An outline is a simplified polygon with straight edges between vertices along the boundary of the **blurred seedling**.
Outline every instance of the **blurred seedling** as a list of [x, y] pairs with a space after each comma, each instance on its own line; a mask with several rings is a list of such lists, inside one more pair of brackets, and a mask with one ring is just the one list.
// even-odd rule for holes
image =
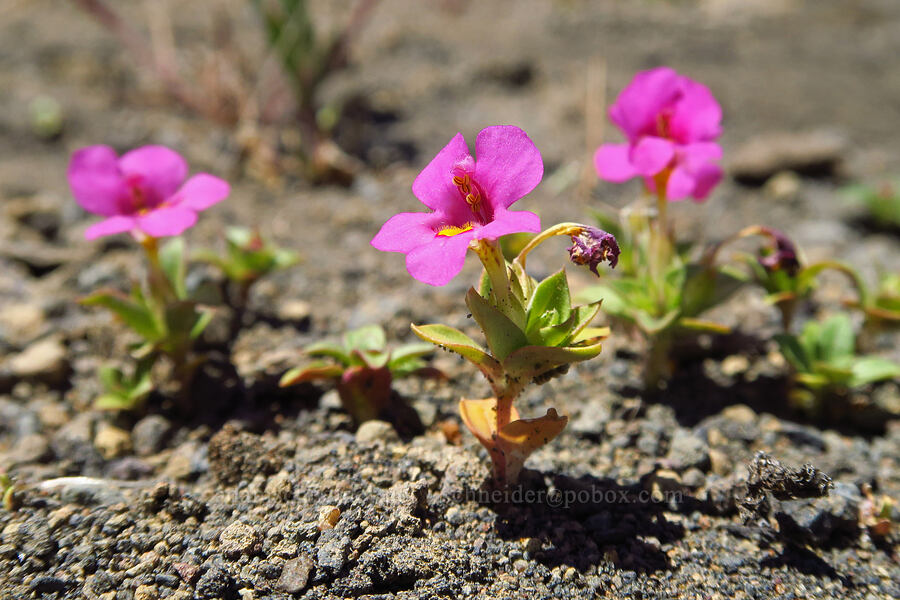
[[4, 472], [0, 472], [0, 501], [4, 510], [11, 512], [16, 509], [15, 485], [10, 476]]
[[58, 137], [62, 133], [64, 122], [64, 115], [62, 107], [58, 101], [51, 96], [45, 95], [39, 95], [30, 102], [28, 107], [29, 117], [29, 124], [33, 133], [42, 140], [52, 140]]
[[865, 207], [871, 220], [876, 226], [888, 229], [900, 230], [900, 178], [887, 180], [877, 184], [860, 183], [849, 185], [843, 188], [844, 195], [852, 202]]
[[[170, 96], [187, 108], [207, 118], [239, 129], [238, 139], [244, 153], [262, 175], [269, 177], [278, 169], [276, 151], [279, 142], [261, 130], [265, 126], [295, 123], [299, 130], [299, 152], [305, 175], [312, 181], [350, 181], [358, 165], [331, 140], [331, 132], [340, 119], [340, 107], [320, 104], [320, 88], [328, 78], [348, 65], [349, 47], [367, 22], [378, 0], [359, 0], [345, 22], [333, 32], [326, 33], [313, 15], [308, 0], [249, 0], [260, 18], [268, 53], [259, 64], [253, 64], [235, 42], [235, 19], [221, 11], [214, 14], [214, 37], [199, 54], [204, 61], [186, 77], [179, 72], [179, 64], [188, 63], [188, 52], [176, 46], [170, 7], [160, 0], [146, 3], [148, 36], [123, 17], [116, 6], [103, 0], [73, 0], [80, 8], [113, 34], [142, 71], [153, 76]], [[281, 73], [271, 71], [276, 64], [280, 66]], [[285, 87], [292, 98], [285, 102]]]
[[644, 370], [645, 385], [651, 390], [673, 374], [672, 348], [676, 341], [703, 333], [723, 334], [731, 331], [727, 326], [702, 318], [704, 313], [726, 301], [748, 278], [733, 267], [716, 265], [713, 253], [698, 261], [688, 259], [690, 246], [679, 246], [646, 211], [623, 211], [622, 220], [616, 220], [606, 216], [600, 216], [600, 225], [616, 236], [621, 248], [621, 273], [603, 278], [602, 282], [582, 291], [578, 298], [589, 301], [603, 300], [603, 308], [613, 324], [640, 333], [648, 345]]
[[243, 315], [247, 308], [252, 286], [262, 278], [275, 272], [296, 265], [301, 259], [296, 252], [275, 245], [262, 237], [257, 230], [235, 226], [226, 228], [225, 237], [226, 246], [224, 254], [206, 249], [195, 252], [194, 259], [209, 264], [219, 269], [225, 277], [225, 285], [221, 293], [223, 302], [234, 309], [231, 337], [235, 337], [243, 319]]
[[887, 495], [876, 496], [868, 484], [863, 484], [863, 490], [864, 499], [860, 507], [859, 523], [866, 528], [873, 539], [883, 540], [889, 537], [895, 531], [900, 520], [900, 514], [897, 503]]
[[873, 383], [900, 377], [900, 365], [880, 356], [862, 356], [857, 353], [857, 341], [849, 315], [838, 313], [821, 322], [817, 321], [808, 321], [799, 336], [784, 333], [775, 336], [781, 352], [793, 368], [794, 387], [791, 391], [790, 398], [796, 407], [812, 415], [819, 415], [832, 408], [827, 405], [836, 397], [846, 396], [849, 391]]
[[368, 325], [345, 333], [340, 344], [324, 341], [309, 345], [304, 351], [306, 355], [318, 359], [306, 365], [292, 369], [281, 378], [280, 386], [285, 387], [312, 381], [331, 381], [335, 383], [342, 405], [357, 424], [376, 419], [391, 420], [386, 416], [394, 400], [392, 385], [393, 380], [411, 376], [441, 378], [444, 374], [430, 366], [426, 357], [434, 353], [433, 345], [420, 343], [404, 345], [393, 349], [388, 348], [384, 329], [377, 325]]
[[105, 307], [142, 339], [128, 348], [136, 362], [132, 373], [128, 373], [117, 367], [105, 367], [100, 375], [106, 391], [96, 400], [98, 407], [127, 410], [137, 408], [155, 387], [149, 375], [158, 359], [165, 357], [172, 363], [174, 380], [186, 391], [196, 370], [206, 359], [193, 351], [194, 343], [212, 319], [213, 310], [190, 298], [185, 283], [186, 268], [184, 239], [175, 238], [158, 248], [156, 238], [145, 238], [142, 243], [148, 258], [147, 280], [144, 285], [135, 284], [129, 294], [112, 289], [98, 291], [82, 299], [82, 305]]

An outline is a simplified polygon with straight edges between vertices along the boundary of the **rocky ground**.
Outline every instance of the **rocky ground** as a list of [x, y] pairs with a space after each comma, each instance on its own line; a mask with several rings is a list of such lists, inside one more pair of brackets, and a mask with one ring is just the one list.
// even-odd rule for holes
[[[624, 335], [613, 335], [600, 358], [525, 394], [520, 412], [538, 415], [551, 405], [572, 419], [561, 436], [532, 457], [516, 495], [491, 497], [484, 452], [459, 425], [456, 400], [487, 395], [487, 386], [452, 355], [435, 358], [449, 381], [400, 381], [396, 389], [418, 413], [422, 432], [402, 437], [381, 421], [355, 429], [328, 387], [276, 388], [277, 378], [300, 360], [302, 346], [365, 323], [382, 323], [393, 340], [410, 340], [408, 324], [439, 321], [470, 330], [462, 295], [477, 275], [475, 261], [447, 288], [431, 289], [408, 278], [400, 256], [375, 252], [367, 243], [382, 222], [397, 211], [418, 209], [408, 187], [417, 172], [457, 130], [470, 137], [484, 125], [512, 122], [527, 130], [545, 156], [543, 185], [520, 204], [545, 220], [590, 220], [592, 209], [624, 206], [636, 196], [637, 187], [602, 185], [582, 175], [592, 148], [605, 137], [597, 105], [641, 68], [665, 62], [708, 84], [725, 106], [725, 157], [731, 176], [706, 204], [673, 206], [676, 228], [684, 238], [713, 241], [754, 222], [782, 228], [801, 244], [810, 260], [839, 256], [873, 278], [878, 269], [900, 270], [900, 237], [872, 229], [838, 192], [841, 181], [897, 172], [900, 161], [895, 132], [900, 128], [900, 8], [892, 0], [785, 2], [526, 1], [518, 3], [385, 0], [354, 49], [354, 66], [322, 90], [329, 99], [355, 98], [356, 115], [337, 137], [366, 166], [351, 187], [312, 187], [291, 176], [263, 177], [242, 160], [235, 133], [180, 111], [135, 73], [112, 39], [74, 9], [38, 1], [0, 6], [0, 466], [15, 478], [17, 510], [0, 512], [0, 598], [88, 598], [92, 599], [353, 597], [552, 598], [900, 598], [897, 528], [883, 536], [864, 519], [872, 497], [900, 497], [900, 383], [865, 389], [852, 401], [879, 408], [875, 418], [814, 423], [786, 407], [787, 367], [767, 339], [777, 328], [777, 315], [756, 290], [744, 290], [714, 315], [743, 334], [685, 351], [676, 378], [660, 393], [640, 392], [641, 343]], [[188, 237], [193, 247], [220, 247], [224, 224], [250, 225], [303, 255], [303, 263], [256, 286], [245, 326], [229, 353], [203, 372], [190, 415], [169, 398], [154, 397], [142, 413], [116, 415], [92, 410], [98, 366], [122, 356], [130, 337], [104, 313], [84, 309], [74, 300], [101, 285], [122, 285], [142, 269], [139, 251], [124, 239], [85, 243], [86, 218], [68, 195], [64, 175], [69, 153], [85, 143], [108, 143], [123, 149], [150, 142], [175, 146], [194, 165], [234, 181], [233, 197], [203, 215]], [[63, 136], [49, 142], [34, 137], [26, 120], [28, 100], [40, 93], [57, 97], [66, 111]], [[178, 14], [177, 32], [193, 57], [210, 34], [210, 16], [193, 3]], [[561, 243], [528, 261], [538, 275], [555, 270], [564, 258]], [[841, 279], [827, 279], [818, 298], [827, 309], [848, 295]], [[896, 333], [875, 340], [876, 351], [900, 359]], [[251, 19], [244, 2], [215, 1], [232, 19]], [[144, 15], [140, 3], [122, 3], [136, 24]], [[251, 56], [260, 49], [249, 27], [242, 35]], [[800, 491], [790, 495], [771, 485], [783, 480]], [[575, 287], [589, 282], [587, 273], [572, 273]]]

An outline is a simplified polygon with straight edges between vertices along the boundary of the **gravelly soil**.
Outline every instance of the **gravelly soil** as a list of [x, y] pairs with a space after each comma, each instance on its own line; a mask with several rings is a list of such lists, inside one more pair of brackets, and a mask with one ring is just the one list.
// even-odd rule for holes
[[[524, 127], [545, 155], [546, 181], [521, 204], [545, 220], [590, 220], [590, 209], [630, 203], [637, 187], [581, 184], [578, 177], [603, 126], [590, 116], [603, 94], [585, 94], [587, 68], [614, 93], [640, 68], [665, 62], [708, 84], [724, 104], [726, 158], [759, 132], [837, 131], [827, 178], [780, 177], [760, 188], [725, 182], [706, 205], [674, 206], [676, 228], [686, 237], [709, 242], [754, 222], [785, 228], [813, 259], [838, 256], [866, 272], [900, 269], [898, 236], [865, 228], [837, 192], [843, 178], [874, 176], [900, 168], [900, 7], [890, 0], [793, 2], [602, 2], [560, 1], [427, 3], [385, 0], [354, 52], [354, 66], [323, 90], [328, 98], [361, 97], [358, 121], [339, 132], [339, 139], [368, 165], [351, 188], [312, 187], [289, 176], [266, 184], [244, 173], [234, 134], [180, 111], [136, 76], [112, 40], [69, 6], [13, 2], [0, 9], [0, 463], [20, 482], [18, 511], [0, 514], [0, 598], [90, 598], [94, 599], [350, 597], [557, 598], [900, 598], [897, 534], [875, 539], [858, 519], [867, 502], [863, 486], [900, 500], [900, 419], [898, 382], [867, 390], [857, 400], [883, 407], [876, 420], [810, 423], [786, 407], [787, 370], [765, 339], [777, 328], [777, 316], [755, 291], [742, 292], [714, 316], [747, 334], [684, 353], [677, 377], [662, 393], [640, 394], [638, 341], [614, 335], [600, 359], [525, 394], [519, 410], [536, 415], [552, 405], [571, 418], [569, 429], [530, 460], [519, 495], [497, 503], [487, 494], [485, 454], [466, 432], [455, 446], [456, 399], [487, 394], [487, 386], [451, 355], [436, 357], [449, 382], [402, 382], [396, 387], [417, 411], [425, 433], [402, 438], [376, 423], [355, 433], [331, 390], [309, 386], [279, 392], [276, 377], [298, 360], [301, 346], [364, 323], [381, 322], [394, 339], [410, 339], [408, 323], [440, 321], [471, 330], [461, 298], [478, 273], [474, 262], [447, 288], [433, 289], [410, 280], [399, 255], [377, 253], [367, 245], [380, 223], [399, 210], [417, 210], [409, 186], [417, 171], [458, 130], [470, 137], [483, 126], [507, 121]], [[121, 355], [129, 339], [108, 316], [79, 307], [72, 300], [102, 284], [122, 285], [141, 269], [138, 250], [121, 240], [87, 244], [81, 234], [90, 221], [68, 196], [63, 173], [70, 150], [87, 143], [109, 143], [122, 149], [149, 142], [171, 144], [198, 167], [234, 181], [233, 197], [204, 215], [188, 237], [193, 246], [217, 246], [223, 224], [257, 225], [277, 242], [303, 253], [304, 263], [257, 286], [250, 317], [227, 362], [201, 377], [196, 413], [185, 416], [170, 400], [154, 398], [145, 414], [115, 416], [90, 410], [98, 365]], [[747, 465], [760, 450], [794, 468], [809, 462], [835, 480], [825, 498], [777, 502], [769, 513], [745, 522], [736, 503], [746, 491]], [[43, 143], [28, 132], [26, 102], [39, 92], [55, 95], [66, 109], [66, 129], [59, 140]], [[191, 3], [178, 14], [178, 38], [197, 53], [210, 29], [204, 4]], [[540, 275], [556, 269], [563, 258], [561, 246], [537, 254], [529, 265]], [[828, 309], [847, 293], [838, 278], [826, 281], [820, 296]], [[40, 359], [33, 374], [10, 366], [28, 348]], [[878, 340], [879, 351], [900, 360], [896, 333]], [[243, 3], [222, 0], [232, 18], [251, 18]], [[260, 49], [249, 27], [239, 35], [251, 56]], [[138, 19], [141, 5], [127, 2], [124, 10]], [[576, 286], [590, 281], [586, 273], [571, 273]]]

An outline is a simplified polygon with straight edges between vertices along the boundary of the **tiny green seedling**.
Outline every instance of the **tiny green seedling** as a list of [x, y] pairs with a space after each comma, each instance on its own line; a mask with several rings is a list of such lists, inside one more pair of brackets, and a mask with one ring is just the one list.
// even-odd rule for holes
[[15, 485], [8, 474], [0, 472], [0, 501], [4, 510], [11, 512], [16, 509]]
[[281, 388], [309, 381], [328, 380], [335, 382], [343, 406], [357, 424], [374, 419], [385, 418], [385, 412], [392, 404], [392, 380], [411, 376], [430, 377], [443, 377], [442, 373], [428, 365], [426, 357], [435, 351], [430, 344], [409, 344], [390, 350], [386, 345], [386, 337], [383, 328], [377, 325], [369, 325], [347, 332], [340, 343], [320, 342], [308, 346], [304, 351], [308, 356], [320, 359], [304, 366], [295, 368], [285, 373], [280, 382]]
[[795, 387], [791, 394], [792, 399], [798, 407], [811, 413], [820, 413], [829, 397], [846, 394], [848, 390], [861, 387], [871, 383], [900, 377], [900, 365], [879, 356], [861, 356], [857, 354], [856, 339], [850, 319], [846, 314], [838, 313], [821, 322], [811, 321], [806, 323], [800, 335], [780, 334], [776, 338], [782, 353], [794, 370]]
[[894, 179], [885, 181], [875, 185], [862, 183], [846, 186], [843, 191], [846, 197], [855, 203], [865, 207], [874, 223], [880, 227], [895, 229], [900, 229], [900, 179]]

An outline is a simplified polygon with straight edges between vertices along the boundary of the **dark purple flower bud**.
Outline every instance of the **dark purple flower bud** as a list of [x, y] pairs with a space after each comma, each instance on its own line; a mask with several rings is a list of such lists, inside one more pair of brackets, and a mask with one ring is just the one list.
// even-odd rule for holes
[[579, 234], [571, 236], [573, 244], [568, 250], [572, 262], [579, 265], [588, 265], [590, 270], [599, 277], [597, 266], [604, 261], [608, 261], [611, 268], [616, 266], [620, 252], [618, 244], [614, 236], [607, 232], [594, 227], [584, 227]]
[[761, 227], [760, 232], [771, 240], [772, 246], [768, 248], [764, 248], [758, 262], [769, 271], [784, 270], [788, 275], [792, 276], [796, 275], [800, 268], [800, 264], [797, 255], [796, 247], [793, 243], [782, 231], [773, 228], [765, 227]]

